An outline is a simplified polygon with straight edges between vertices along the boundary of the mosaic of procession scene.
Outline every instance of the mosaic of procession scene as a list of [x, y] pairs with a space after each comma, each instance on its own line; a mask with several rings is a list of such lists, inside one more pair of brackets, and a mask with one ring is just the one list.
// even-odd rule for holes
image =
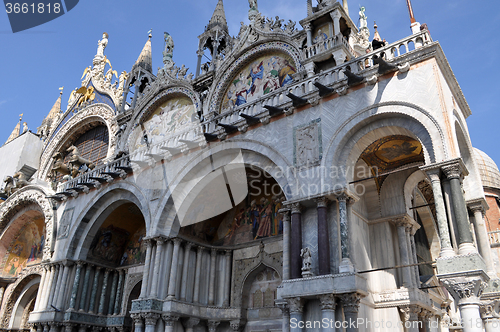
[[296, 72], [296, 68], [291, 57], [282, 53], [271, 53], [259, 57], [243, 68], [232, 80], [230, 85], [225, 92], [222, 104], [222, 111], [230, 110], [236, 107], [252, 101], [256, 99], [288, 84], [293, 80], [292, 75]]
[[228, 211], [220, 214], [207, 220], [181, 228], [179, 235], [213, 245], [233, 245], [270, 237], [283, 234], [283, 219], [279, 211], [285, 198], [280, 186], [268, 173], [259, 169], [251, 167], [245, 167], [246, 181], [248, 192], [245, 198]]
[[30, 211], [19, 218], [24, 221], [24, 225], [15, 233], [16, 226], [12, 226], [2, 237], [2, 246], [8, 245], [8, 247], [2, 247], [0, 250], [4, 252], [2, 264], [2, 276], [9, 277], [17, 276], [25, 267], [40, 263], [42, 259], [43, 251], [45, 240], [45, 224], [43, 214]]

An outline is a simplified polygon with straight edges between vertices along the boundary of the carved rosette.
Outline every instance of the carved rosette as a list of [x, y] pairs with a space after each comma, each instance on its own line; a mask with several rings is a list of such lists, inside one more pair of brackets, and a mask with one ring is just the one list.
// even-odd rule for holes
[[320, 296], [321, 308], [321, 310], [335, 310], [336, 306], [335, 297], [333, 294], [326, 294]]
[[285, 300], [287, 301], [290, 312], [291, 313], [302, 313], [303, 311], [303, 304], [304, 306], [303, 300], [299, 297], [295, 297], [297, 298], [292, 298]]
[[358, 313], [359, 309], [359, 305], [361, 297], [359, 294], [355, 293], [350, 293], [346, 294], [343, 294], [340, 296], [344, 310], [344, 312], [353, 313]]

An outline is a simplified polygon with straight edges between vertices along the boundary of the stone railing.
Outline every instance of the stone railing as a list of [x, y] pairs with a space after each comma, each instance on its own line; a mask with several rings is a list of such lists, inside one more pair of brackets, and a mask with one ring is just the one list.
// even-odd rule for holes
[[98, 187], [102, 183], [106, 182], [110, 183], [117, 177], [125, 178], [128, 172], [132, 170], [129, 157], [127, 155], [106, 164], [80, 175], [69, 181], [59, 184], [57, 192], [61, 192], [73, 190], [79, 192], [87, 192], [91, 186]]
[[307, 60], [312, 57], [342, 45], [351, 53], [351, 57], [355, 55], [354, 51], [346, 39], [342, 36], [337, 35], [316, 43], [313, 45], [305, 49], [305, 55]]
[[375, 65], [372, 60], [377, 57], [382, 57], [394, 63], [396, 58], [405, 54], [413, 50], [424, 46], [432, 42], [429, 32], [425, 30], [418, 33], [374, 51], [339, 65], [327, 71], [300, 80], [265, 95], [254, 101], [246, 103], [228, 111], [222, 113], [203, 123], [205, 133], [222, 132], [222, 130], [216, 123], [230, 124], [236, 125], [245, 121], [238, 115], [242, 113], [260, 118], [265, 118], [268, 111], [264, 107], [265, 105], [280, 107], [291, 105], [291, 99], [285, 95], [290, 92], [297, 96], [301, 97], [309, 94], [317, 90], [313, 83], [318, 82], [326, 86], [331, 86], [346, 79], [344, 72], [347, 69], [354, 73], [358, 73]]
[[488, 236], [490, 240], [490, 246], [493, 248], [500, 247], [500, 230], [498, 230], [494, 231], [488, 232]]

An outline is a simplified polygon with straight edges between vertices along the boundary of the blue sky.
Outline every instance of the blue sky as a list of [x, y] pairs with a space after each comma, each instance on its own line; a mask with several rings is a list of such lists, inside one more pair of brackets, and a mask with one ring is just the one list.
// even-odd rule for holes
[[[154, 72], [162, 64], [163, 32], [168, 31], [175, 41], [174, 60], [179, 67], [184, 64], [193, 72], [196, 65], [197, 36], [202, 33], [214, 10], [217, 0], [152, 1], [148, 0], [82, 0], [72, 11], [50, 22], [26, 31], [13, 34], [5, 12], [0, 12], [0, 113], [2, 117], [0, 124], [0, 145], [6, 140], [18, 120], [20, 112], [34, 133], [59, 95], [58, 87], [65, 86], [62, 106], [65, 110], [70, 91], [79, 86], [83, 70], [91, 64], [103, 32], [108, 32], [110, 37], [105, 53], [116, 71], [130, 70], [147, 39], [147, 32], [153, 28], [152, 48]], [[473, 145], [489, 154], [496, 162], [500, 164], [500, 151], [497, 147], [500, 140], [499, 119], [497, 99], [500, 95], [498, 50], [500, 52], [500, 1], [430, 0], [413, 0], [413, 7], [417, 20], [421, 23], [427, 23], [433, 39], [440, 42], [472, 111], [468, 123]], [[357, 23], [359, 6], [365, 5], [369, 26], [373, 37], [373, 21], [377, 22], [381, 36], [391, 43], [410, 34], [408, 13], [405, 0], [348, 0], [351, 16]], [[259, 9], [264, 16], [291, 19], [297, 22], [306, 16], [306, 0], [259, 0]], [[248, 0], [225, 0], [224, 5], [231, 35], [237, 35], [241, 21], [247, 22]]]

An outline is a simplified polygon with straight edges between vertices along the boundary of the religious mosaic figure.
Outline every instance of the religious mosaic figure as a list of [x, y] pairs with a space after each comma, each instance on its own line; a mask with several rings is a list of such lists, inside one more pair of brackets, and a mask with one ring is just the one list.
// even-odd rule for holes
[[269, 200], [263, 197], [260, 201], [261, 202], [260, 209], [260, 224], [256, 235], [254, 239], [266, 237], [268, 237], [271, 235], [272, 213], [272, 205], [269, 201]]

